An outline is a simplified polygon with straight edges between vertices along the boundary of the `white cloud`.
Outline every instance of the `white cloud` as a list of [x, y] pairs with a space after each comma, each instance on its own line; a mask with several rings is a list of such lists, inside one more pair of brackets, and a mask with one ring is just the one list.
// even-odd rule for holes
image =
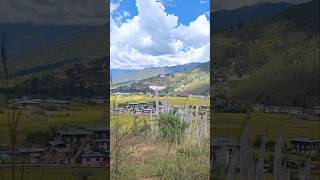
[[123, 14], [124, 17], [129, 17], [130, 15], [130, 13], [126, 11], [124, 11]]
[[124, 21], [119, 22], [119, 18], [127, 17], [126, 13], [119, 13], [122, 15], [116, 16], [112, 15], [110, 20], [111, 28], [111, 68], [140, 68], [154, 66], [161, 66], [182, 64], [192, 62], [205, 62], [209, 60], [209, 43], [210, 25], [208, 20], [204, 14], [199, 16], [199, 17], [188, 25], [178, 24], [178, 17], [172, 14], [167, 13], [163, 4], [156, 0], [136, 0], [136, 4], [138, 11], [138, 15]]
[[110, 4], [110, 12], [111, 14], [115, 12], [113, 11], [115, 11], [119, 8], [120, 4], [122, 1], [123, 0], [120, 0], [116, 1], [111, 1]]
[[208, 0], [200, 0], [201, 5], [202, 4], [204, 4], [208, 3]]

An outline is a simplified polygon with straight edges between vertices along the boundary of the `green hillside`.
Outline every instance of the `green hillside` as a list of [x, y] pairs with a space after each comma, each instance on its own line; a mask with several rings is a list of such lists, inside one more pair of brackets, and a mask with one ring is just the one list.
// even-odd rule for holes
[[[229, 98], [238, 101], [256, 101], [258, 96], [260, 103], [297, 106], [316, 106], [319, 102], [319, 27], [319, 0], [314, 1], [292, 6], [285, 11], [261, 23], [250, 23], [244, 24], [236, 28], [229, 29], [215, 34], [216, 39], [213, 43], [214, 65], [214, 69], [222, 69], [224, 74], [228, 76], [236, 75], [244, 80], [234, 81], [231, 89], [227, 94]], [[237, 62], [232, 68], [225, 68], [226, 61], [231, 59]]]
[[146, 68], [141, 70], [136, 70], [136, 71], [129, 74], [121, 77], [117, 79], [114, 80], [114, 82], [115, 84], [127, 82], [133, 81], [137, 81], [145, 79], [156, 76], [157, 75], [161, 74], [165, 74], [166, 73], [165, 68], [161, 67], [154, 67], [150, 68]]
[[33, 48], [33, 49], [27, 52], [15, 57], [11, 55], [8, 64], [11, 73], [21, 75], [25, 75], [29, 74], [42, 72], [50, 70], [59, 69], [63, 66], [73, 64], [80, 61], [90, 61], [90, 60], [103, 57], [108, 56], [109, 52], [109, 48], [107, 47], [108, 37], [107, 25], [104, 26], [96, 26], [88, 27], [81, 29], [73, 34], [69, 34], [53, 41], [47, 44], [40, 47]]
[[143, 92], [145, 93], [150, 91], [148, 88], [149, 84], [157, 83], [162, 84], [166, 86], [164, 93], [183, 95], [187, 95], [191, 94], [196, 95], [209, 95], [210, 83], [210, 74], [209, 70], [210, 65], [208, 61], [207, 63], [202, 63], [192, 68], [183, 71], [172, 73], [166, 74], [164, 77], [160, 75], [135, 82], [118, 84], [118, 85], [114, 87], [113, 91], [116, 92], [120, 91], [121, 92]]
[[62, 69], [58, 72], [48, 72], [47, 74], [39, 76], [33, 76], [17, 85], [12, 90], [14, 95], [19, 97], [24, 96], [46, 97], [65, 98], [82, 97], [86, 97], [105, 96], [108, 91], [108, 82], [109, 76], [107, 69], [108, 68], [107, 63], [108, 57], [104, 57], [99, 59], [91, 60], [88, 62], [78, 62], [73, 64], [66, 68]]

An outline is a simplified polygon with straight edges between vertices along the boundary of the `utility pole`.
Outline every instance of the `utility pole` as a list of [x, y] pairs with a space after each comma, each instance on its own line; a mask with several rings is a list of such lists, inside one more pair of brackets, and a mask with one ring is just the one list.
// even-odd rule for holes
[[157, 92], [155, 92], [156, 96], [156, 115], [159, 116], [159, 100], [158, 93], [158, 89], [157, 87], [155, 91]]
[[153, 85], [150, 85], [149, 88], [155, 91], [156, 101], [156, 115], [159, 116], [159, 90], [161, 90], [165, 89], [165, 86], [157, 84]]

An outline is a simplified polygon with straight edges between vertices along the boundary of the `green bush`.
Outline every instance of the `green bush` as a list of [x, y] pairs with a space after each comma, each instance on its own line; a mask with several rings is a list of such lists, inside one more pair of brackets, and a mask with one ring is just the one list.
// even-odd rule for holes
[[165, 114], [161, 114], [158, 120], [159, 133], [161, 138], [165, 139], [176, 140], [177, 140], [179, 143], [181, 138], [188, 126], [184, 121], [179, 118], [181, 117], [172, 114], [164, 113]]

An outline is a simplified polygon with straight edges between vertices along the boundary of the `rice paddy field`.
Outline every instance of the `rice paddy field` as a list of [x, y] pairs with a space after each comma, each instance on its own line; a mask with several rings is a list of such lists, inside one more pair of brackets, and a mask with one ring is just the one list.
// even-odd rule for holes
[[[104, 106], [100, 106], [80, 104], [72, 104], [66, 109], [59, 111], [46, 111], [36, 112], [32, 110], [25, 110], [21, 111], [21, 117], [18, 126], [18, 142], [22, 142], [24, 137], [25, 133], [31, 130], [33, 131], [38, 130], [45, 130], [51, 127], [61, 127], [64, 125], [72, 125], [86, 127], [92, 127], [98, 125], [107, 125], [107, 116], [106, 118], [107, 108]], [[0, 143], [7, 143], [9, 138], [8, 129], [8, 112], [0, 113]]]
[[283, 134], [284, 140], [288, 143], [291, 138], [302, 137], [312, 138], [316, 140], [320, 140], [320, 134], [319, 129], [320, 125], [320, 121], [315, 119], [304, 121], [306, 120], [295, 120], [291, 119], [285, 114], [256, 113], [251, 113], [248, 120], [246, 114], [242, 113], [214, 113], [211, 120], [211, 134], [214, 137], [223, 137], [237, 140], [239, 138], [245, 123], [248, 123], [250, 136], [249, 141], [253, 142], [256, 137], [261, 136], [267, 137], [269, 139], [276, 140], [281, 127], [283, 127]]

